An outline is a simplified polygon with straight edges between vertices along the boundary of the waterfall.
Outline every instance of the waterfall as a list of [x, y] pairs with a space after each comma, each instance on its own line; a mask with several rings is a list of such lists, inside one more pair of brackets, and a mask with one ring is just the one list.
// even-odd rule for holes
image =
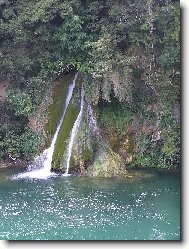
[[87, 107], [88, 119], [89, 127], [92, 131], [93, 132], [97, 134], [99, 136], [100, 134], [99, 129], [97, 123], [96, 116], [95, 116], [92, 108], [91, 105], [88, 104]]
[[33, 164], [29, 166], [26, 172], [19, 174], [12, 178], [36, 178], [45, 179], [56, 175], [55, 173], [51, 172], [51, 164], [54, 150], [59, 131], [63, 122], [66, 112], [73, 94], [73, 91], [75, 86], [75, 82], [78, 74], [76, 72], [76, 74], [72, 82], [69, 86], [68, 94], [67, 96], [64, 110], [60, 120], [57, 126], [57, 128], [51, 143], [51, 146], [47, 149], [39, 156], [35, 159]]
[[104, 149], [104, 148], [108, 148], [108, 146], [106, 142], [105, 141], [105, 140], [101, 134], [100, 129], [98, 125], [97, 119], [94, 111], [91, 105], [89, 103], [87, 106], [88, 126], [89, 124], [90, 133], [92, 137], [91, 136], [92, 141], [93, 139], [97, 139], [95, 140], [98, 141], [99, 148]]
[[100, 130], [97, 123], [97, 119], [92, 107], [89, 103], [87, 106], [87, 110], [88, 120], [89, 128], [91, 132], [93, 135], [94, 136], [99, 140], [99, 139], [101, 140], [101, 144], [103, 140], [101, 135]]
[[73, 146], [75, 137], [76, 137], [78, 131], [82, 116], [84, 103], [84, 92], [82, 88], [81, 94], [81, 98], [80, 111], [76, 120], [72, 129], [68, 144], [68, 148], [66, 158], [66, 171], [63, 175], [63, 176], [67, 176], [69, 171], [70, 160]]

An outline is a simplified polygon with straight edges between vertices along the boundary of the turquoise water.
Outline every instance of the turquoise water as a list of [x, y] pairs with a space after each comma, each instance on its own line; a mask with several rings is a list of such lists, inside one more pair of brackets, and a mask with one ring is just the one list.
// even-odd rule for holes
[[156, 172], [154, 176], [150, 178], [139, 179], [134, 181], [119, 177], [107, 179], [103, 178], [94, 178], [73, 176], [52, 178], [48, 180], [12, 180], [7, 177], [19, 172], [18, 170], [4, 169], [0, 169], [0, 239], [3, 240], [180, 240], [180, 179], [179, 175]]

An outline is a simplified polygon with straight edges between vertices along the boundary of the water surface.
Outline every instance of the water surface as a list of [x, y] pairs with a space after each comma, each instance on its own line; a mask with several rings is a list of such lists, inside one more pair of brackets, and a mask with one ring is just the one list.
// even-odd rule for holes
[[53, 178], [46, 180], [22, 179], [16, 180], [12, 180], [8, 177], [20, 172], [16, 169], [0, 169], [0, 239], [3, 240], [180, 240], [180, 178], [178, 174], [162, 173], [156, 172], [153, 177], [141, 179], [134, 181], [125, 178], [117, 177], [108, 179], [103, 178], [78, 177], [74, 176]]

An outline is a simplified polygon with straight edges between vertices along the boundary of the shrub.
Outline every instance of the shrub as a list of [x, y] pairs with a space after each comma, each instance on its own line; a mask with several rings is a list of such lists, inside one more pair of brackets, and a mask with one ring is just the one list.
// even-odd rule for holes
[[13, 111], [16, 116], [20, 116], [22, 115], [27, 117], [31, 114], [32, 110], [32, 102], [30, 97], [27, 93], [23, 92], [19, 89], [10, 89], [7, 94], [7, 101], [9, 109]]

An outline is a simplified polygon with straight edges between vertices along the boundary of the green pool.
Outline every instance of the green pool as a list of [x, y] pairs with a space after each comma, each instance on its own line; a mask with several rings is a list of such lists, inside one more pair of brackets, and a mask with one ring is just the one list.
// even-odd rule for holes
[[140, 178], [135, 181], [120, 177], [116, 177], [108, 179], [104, 178], [94, 178], [74, 176], [64, 177], [55, 177], [48, 180], [31, 180], [27, 179], [11, 180], [9, 177], [20, 172], [18, 169], [0, 169], [0, 239], [3, 240], [180, 240], [180, 177], [177, 173], [172, 174], [164, 172], [153, 172], [153, 177], [148, 177]]

